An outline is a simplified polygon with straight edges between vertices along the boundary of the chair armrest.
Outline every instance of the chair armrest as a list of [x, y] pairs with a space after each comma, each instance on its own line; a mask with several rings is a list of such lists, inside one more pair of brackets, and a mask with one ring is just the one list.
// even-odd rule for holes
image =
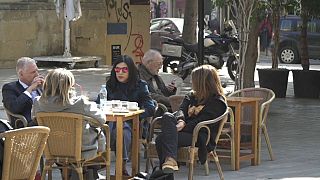
[[28, 123], [28, 122], [24, 116], [19, 114], [15, 114], [10, 111], [5, 107], [3, 107], [7, 114], [8, 118], [12, 124], [11, 119], [10, 115], [11, 116], [12, 116], [16, 118], [17, 118], [14, 125], [11, 126], [14, 126], [15, 129], [19, 127], [17, 127], [19, 121], [24, 124], [22, 125], [25, 127], [27, 127]]
[[149, 135], [147, 139], [147, 142], [151, 142], [154, 135], [154, 131], [156, 127], [156, 126], [159, 122], [160, 119], [161, 121], [162, 115], [161, 117], [157, 117], [151, 120], [150, 125], [149, 131]]
[[[161, 116], [166, 112], [168, 112], [168, 109], [164, 104], [156, 102], [157, 106], [156, 109], [154, 117], [155, 116], [156, 117]], [[160, 112], [162, 113], [159, 113]]]
[[[208, 126], [208, 125], [217, 123], [218, 122], [222, 120], [228, 115], [231, 110], [232, 112], [231, 108], [228, 107], [226, 111], [220, 116], [214, 119], [203, 121], [198, 123], [194, 129], [193, 131], [192, 146], [194, 148], [197, 141], [199, 132], [200, 131], [202, 127], [203, 128], [207, 129], [208, 133], [206, 144], [208, 144], [208, 143], [210, 139], [210, 134], [211, 132], [209, 127]], [[217, 137], [220, 136], [221, 131], [224, 124], [224, 123], [227, 119], [226, 118], [222, 125], [220, 123], [219, 132], [217, 133]], [[218, 139], [214, 140], [217, 141], [217, 140]]]
[[275, 99], [275, 95], [273, 91], [272, 90], [268, 90], [271, 97], [270, 98], [270, 99], [263, 103], [262, 103], [260, 107], [259, 118], [261, 122], [259, 123], [263, 124], [267, 116], [271, 102]]

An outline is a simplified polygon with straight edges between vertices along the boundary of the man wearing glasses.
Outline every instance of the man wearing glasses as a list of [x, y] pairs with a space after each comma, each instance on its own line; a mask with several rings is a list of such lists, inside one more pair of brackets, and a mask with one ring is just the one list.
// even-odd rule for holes
[[166, 85], [162, 79], [158, 74], [160, 69], [162, 68], [163, 62], [162, 56], [158, 51], [150, 49], [145, 53], [143, 58], [142, 60], [142, 64], [139, 65], [138, 69], [140, 74], [140, 78], [146, 81], [148, 85], [150, 93], [151, 93], [151, 97], [159, 103], [161, 103], [165, 105], [168, 109], [171, 109], [169, 101], [169, 96], [177, 94], [176, 93], [177, 89], [175, 85], [175, 81], [173, 80], [170, 84]]

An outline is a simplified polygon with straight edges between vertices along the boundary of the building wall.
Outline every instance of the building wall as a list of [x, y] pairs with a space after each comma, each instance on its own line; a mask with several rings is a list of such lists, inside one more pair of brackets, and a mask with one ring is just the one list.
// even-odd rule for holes
[[[121, 54], [121, 55], [125, 54], [130, 56], [138, 63], [140, 62], [144, 54], [150, 47], [150, 1], [138, 0], [123, 0], [121, 1], [115, 1], [118, 3], [113, 3], [112, 1], [108, 1], [107, 8], [107, 21], [106, 44], [106, 63], [111, 64], [113, 60], [111, 59], [115, 59], [117, 55]], [[143, 5], [137, 5], [136, 2], [142, 2]]]
[[[55, 9], [54, 1], [52, 0], [20, 0], [0, 0], [0, 68], [6, 68], [15, 67], [16, 60], [20, 57], [25, 56], [33, 57], [38, 56], [43, 56], [62, 55], [64, 50], [64, 30], [63, 28], [64, 22], [63, 18], [58, 19]], [[81, 0], [82, 17], [78, 20], [70, 23], [71, 33], [71, 54], [74, 56], [87, 56], [91, 55], [100, 56], [104, 59], [100, 64], [110, 64], [112, 59], [108, 59], [110, 49], [106, 46], [114, 41], [123, 43], [125, 47], [126, 42], [130, 42], [126, 51], [129, 55], [134, 48], [134, 43], [137, 38], [137, 33], [143, 36], [143, 52], [148, 48], [150, 43], [149, 32], [149, 4], [147, 9], [143, 6], [129, 6], [132, 13], [132, 19], [138, 19], [133, 21], [132, 35], [130, 41], [126, 40], [128, 38], [115, 38], [106, 36], [107, 21], [110, 20], [107, 10], [106, 2], [116, 4], [121, 2], [125, 3], [127, 0]]]
[[18, 57], [25, 56], [32, 56], [46, 54], [46, 53], [50, 54], [61, 51], [62, 38], [61, 37], [62, 25], [55, 14], [54, 6], [48, 3], [23, 3], [18, 0], [14, 0], [14, 3], [7, 3], [2, 0], [0, 2], [0, 58], [1, 68], [11, 67], [15, 67], [15, 61]]

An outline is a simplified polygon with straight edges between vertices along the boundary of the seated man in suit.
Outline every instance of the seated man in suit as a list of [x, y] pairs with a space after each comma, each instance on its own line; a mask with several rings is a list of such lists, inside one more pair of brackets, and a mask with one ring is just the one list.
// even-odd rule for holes
[[169, 110], [171, 109], [169, 101], [169, 96], [177, 94], [176, 93], [177, 89], [173, 80], [171, 84], [165, 85], [165, 84], [162, 79], [158, 74], [160, 69], [161, 69], [163, 62], [162, 56], [158, 51], [150, 49], [144, 55], [144, 56], [142, 60], [142, 64], [139, 65], [138, 69], [140, 74], [140, 78], [144, 80], [148, 83], [149, 90], [151, 94], [151, 97], [159, 103], [161, 103], [165, 105]]
[[[34, 125], [31, 116], [31, 111], [33, 103], [33, 99], [37, 96], [41, 95], [42, 90], [42, 85], [44, 81], [43, 77], [39, 75], [37, 66], [35, 60], [28, 57], [23, 57], [19, 59], [18, 58], [16, 66], [16, 71], [18, 76], [18, 80], [10, 83], [4, 84], [2, 88], [3, 104], [7, 109], [13, 113], [22, 115], [26, 118], [28, 122], [28, 126]], [[14, 121], [10, 123], [15, 123]]]

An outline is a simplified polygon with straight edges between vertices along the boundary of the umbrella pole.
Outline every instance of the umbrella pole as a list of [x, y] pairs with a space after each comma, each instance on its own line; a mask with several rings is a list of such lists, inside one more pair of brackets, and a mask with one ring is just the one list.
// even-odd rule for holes
[[68, 19], [67, 18], [66, 16], [64, 19], [65, 20], [64, 24], [65, 36], [64, 38], [65, 44], [63, 57], [70, 57], [72, 56], [70, 52], [70, 23]]

